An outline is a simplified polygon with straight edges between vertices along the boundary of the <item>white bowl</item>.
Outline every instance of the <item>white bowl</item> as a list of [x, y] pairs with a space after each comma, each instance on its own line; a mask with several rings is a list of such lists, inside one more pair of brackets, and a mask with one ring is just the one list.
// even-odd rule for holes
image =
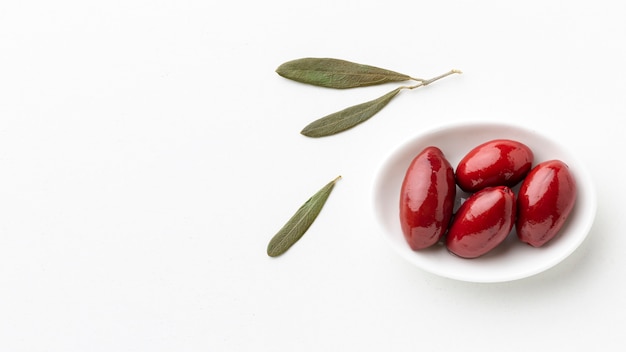
[[[394, 150], [383, 162], [374, 179], [373, 190], [373, 209], [384, 238], [398, 254], [425, 271], [448, 278], [472, 282], [502, 282], [515, 280], [531, 276], [553, 267], [574, 252], [585, 239], [593, 223], [597, 207], [594, 184], [588, 172], [576, 156], [569, 152], [567, 148], [543, 136], [535, 131], [512, 125], [496, 123], [466, 123], [446, 126], [425, 132], [407, 141]], [[474, 147], [489, 140], [499, 138], [513, 139], [522, 142], [531, 148], [535, 157], [534, 164], [551, 159], [560, 159], [568, 165], [577, 183], [578, 193], [576, 203], [568, 219], [557, 236], [541, 248], [534, 248], [518, 240], [515, 230], [496, 249], [481, 257], [473, 259], [463, 259], [448, 252], [444, 245], [440, 243], [428, 249], [417, 251], [411, 250], [404, 238], [400, 227], [399, 214], [399, 200], [401, 185], [406, 171], [412, 159], [427, 146], [438, 146], [454, 168], [465, 154]], [[468, 196], [457, 188], [457, 199]]]

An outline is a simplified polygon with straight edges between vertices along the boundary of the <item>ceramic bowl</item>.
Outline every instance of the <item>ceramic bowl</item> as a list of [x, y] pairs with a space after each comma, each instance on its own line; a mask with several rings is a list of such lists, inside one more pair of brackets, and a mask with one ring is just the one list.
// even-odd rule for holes
[[[496, 123], [459, 123], [436, 128], [413, 137], [398, 146], [383, 160], [374, 178], [373, 185], [373, 211], [384, 239], [398, 254], [419, 268], [434, 274], [452, 279], [474, 282], [502, 282], [520, 279], [540, 273], [558, 264], [576, 250], [587, 236], [594, 220], [597, 205], [594, 184], [584, 164], [564, 146], [536, 131], [513, 125]], [[518, 240], [514, 228], [503, 243], [487, 254], [478, 258], [470, 259], [461, 258], [449, 253], [442, 242], [425, 250], [413, 251], [406, 242], [401, 231], [399, 217], [399, 200], [401, 185], [406, 171], [413, 158], [427, 146], [438, 146], [454, 168], [465, 154], [478, 145], [489, 140], [502, 138], [516, 140], [525, 144], [532, 149], [535, 159], [533, 166], [542, 161], [553, 159], [560, 159], [568, 165], [577, 183], [578, 194], [575, 206], [566, 222], [555, 238], [542, 247], [535, 248]], [[469, 195], [457, 189], [457, 205]]]

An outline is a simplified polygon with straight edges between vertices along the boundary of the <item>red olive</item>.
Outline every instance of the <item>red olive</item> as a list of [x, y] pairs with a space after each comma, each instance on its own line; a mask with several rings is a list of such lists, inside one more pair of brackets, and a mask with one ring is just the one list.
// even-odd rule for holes
[[446, 243], [448, 250], [459, 257], [468, 258], [475, 258], [483, 255], [495, 248], [508, 236], [515, 223], [516, 208], [515, 196], [512, 190], [505, 186], [499, 186], [486, 188], [470, 196], [461, 206], [457, 212], [448, 232]]
[[402, 184], [400, 200], [400, 214], [401, 226], [405, 239], [413, 250], [419, 250], [436, 244], [446, 232], [452, 216], [456, 188], [453, 169], [439, 148], [430, 146], [426, 148], [413, 159], [406, 173]]
[[529, 147], [519, 142], [506, 139], [496, 139], [484, 143], [476, 147], [463, 157], [459, 163], [456, 170], [456, 179], [460, 188], [467, 192], [475, 192], [484, 188], [502, 185], [512, 187], [519, 183], [529, 171], [533, 162], [533, 153]]
[[532, 169], [522, 183], [518, 197], [518, 218], [516, 224], [517, 233], [520, 240], [535, 247], [542, 246], [556, 236], [574, 207], [577, 193], [576, 183], [567, 165], [559, 160], [551, 160], [540, 163]]

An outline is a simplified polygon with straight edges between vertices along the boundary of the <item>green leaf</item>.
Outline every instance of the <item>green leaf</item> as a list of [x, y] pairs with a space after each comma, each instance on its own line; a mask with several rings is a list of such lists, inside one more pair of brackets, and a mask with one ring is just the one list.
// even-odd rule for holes
[[303, 58], [286, 62], [279, 66], [276, 71], [280, 75], [286, 78], [303, 83], [324, 87], [342, 89], [375, 85], [391, 82], [395, 82], [406, 81], [412, 79], [410, 76], [396, 72], [376, 67], [333, 58]]
[[341, 175], [327, 184], [316, 193], [301, 206], [297, 211], [288, 221], [276, 234], [269, 243], [267, 249], [267, 254], [272, 257], [279, 256], [285, 252], [302, 237], [317, 217], [325, 204], [335, 184], [341, 177]]
[[373, 116], [388, 104], [400, 91], [404, 87], [400, 87], [376, 99], [344, 109], [321, 118], [307, 125], [300, 133], [309, 137], [322, 137], [336, 134], [351, 128], [365, 121]]

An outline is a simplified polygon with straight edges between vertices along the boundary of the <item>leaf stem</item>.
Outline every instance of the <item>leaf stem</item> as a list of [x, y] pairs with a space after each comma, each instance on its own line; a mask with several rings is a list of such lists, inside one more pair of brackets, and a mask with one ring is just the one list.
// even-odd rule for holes
[[453, 74], [460, 74], [463, 72], [462, 71], [455, 69], [453, 69], [448, 72], [427, 80], [421, 79], [411, 78], [414, 80], [418, 81], [418, 83], [414, 85], [410, 86], [402, 86], [399, 88], [406, 89], [413, 89], [424, 86], [428, 85], [436, 81], [446, 77]]

